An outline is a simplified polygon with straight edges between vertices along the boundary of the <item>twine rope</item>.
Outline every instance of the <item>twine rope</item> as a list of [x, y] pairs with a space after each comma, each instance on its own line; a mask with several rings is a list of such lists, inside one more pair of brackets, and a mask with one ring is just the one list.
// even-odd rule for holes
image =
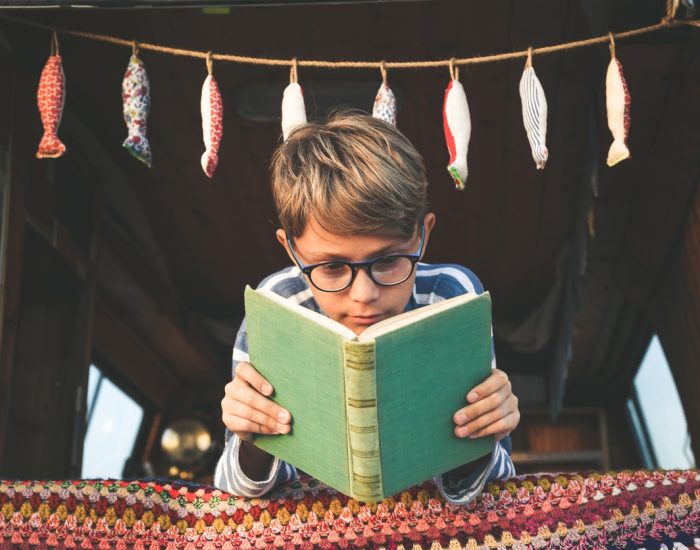
[[617, 57], [616, 56], [616, 48], [613, 33], [609, 33], [609, 37], [610, 45], [609, 44], [611, 56], [613, 58]]
[[54, 30], [52, 34], [51, 49], [51, 55], [60, 55], [59, 50], [59, 45], [56, 31]]
[[[211, 53], [212, 60], [258, 65], [291, 67], [290, 79], [296, 77], [297, 66], [330, 69], [363, 69], [367, 68], [378, 69], [418, 69], [448, 67], [451, 75], [456, 74], [457, 79], [459, 65], [465, 65], [495, 62], [547, 54], [610, 42], [614, 39], [622, 39], [680, 26], [692, 26], [700, 29], [700, 21], [675, 19], [674, 0], [667, 0], [667, 13], [658, 24], [582, 40], [512, 52], [464, 58], [453, 58], [445, 60], [419, 61], [340, 61], [284, 59], [257, 57], [220, 53]], [[134, 41], [103, 34], [51, 27], [37, 22], [2, 14], [0, 18], [10, 21], [54, 32], [133, 48]], [[140, 49], [178, 56], [206, 59], [210, 52], [177, 48], [144, 42], [138, 43]], [[55, 47], [58, 51], [58, 42], [56, 37]]]
[[211, 76], [213, 71], [212, 53], [213, 52], [209, 51], [206, 56], [206, 68], [207, 66], [208, 75]]

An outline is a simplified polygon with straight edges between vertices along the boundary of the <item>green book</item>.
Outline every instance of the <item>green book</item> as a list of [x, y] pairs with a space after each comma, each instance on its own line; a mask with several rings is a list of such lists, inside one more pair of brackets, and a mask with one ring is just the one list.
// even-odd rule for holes
[[425, 480], [483, 456], [493, 449], [494, 437], [460, 438], [454, 434], [453, 414], [466, 404], [466, 393], [491, 374], [491, 303], [489, 294], [466, 294], [392, 317], [369, 327], [358, 336], [336, 321], [294, 303], [270, 291], [246, 287], [245, 304], [250, 362], [275, 388], [272, 399], [292, 414], [291, 432], [284, 435], [255, 435], [254, 444], [347, 495], [360, 501], [376, 502]]

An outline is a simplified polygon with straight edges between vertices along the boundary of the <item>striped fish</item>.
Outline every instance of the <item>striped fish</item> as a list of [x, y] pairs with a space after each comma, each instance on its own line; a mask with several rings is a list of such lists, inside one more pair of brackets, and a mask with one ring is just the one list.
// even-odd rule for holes
[[66, 147], [57, 136], [57, 130], [61, 120], [65, 101], [65, 76], [62, 65], [61, 55], [50, 55], [41, 73], [37, 95], [37, 102], [44, 131], [36, 153], [36, 158], [56, 158], [61, 156], [66, 152]]
[[537, 169], [543, 169], [548, 158], [548, 150], [546, 146], [547, 118], [547, 102], [543, 88], [532, 66], [526, 67], [522, 75], [519, 86], [522, 108], [523, 121], [532, 153]]
[[450, 157], [447, 168], [455, 183], [456, 189], [463, 190], [468, 175], [467, 156], [471, 130], [471, 123], [469, 109], [465, 91], [459, 80], [453, 78], [446, 89], [443, 108], [443, 124], [446, 141]]
[[380, 87], [376, 95], [372, 113], [373, 117], [383, 120], [391, 125], [396, 126], [396, 113], [397, 105], [395, 96], [393, 92], [385, 81]]
[[150, 108], [150, 88], [145, 66], [135, 53], [130, 59], [122, 83], [123, 116], [128, 130], [128, 136], [121, 145], [137, 159], [151, 167], [152, 160], [150, 146], [146, 136], [147, 124], [147, 118]]
[[297, 126], [307, 122], [302, 87], [296, 82], [291, 82], [284, 90], [282, 105], [282, 123], [283, 139], [286, 141], [292, 130]]
[[631, 119], [630, 114], [631, 99], [620, 61], [613, 55], [607, 69], [606, 82], [606, 101], [608, 125], [613, 137], [613, 142], [610, 147], [607, 159], [608, 166], [613, 166], [631, 156], [627, 143]]
[[218, 151], [222, 137], [223, 131], [223, 106], [221, 96], [217, 82], [212, 73], [210, 73], [205, 80], [202, 88], [201, 101], [201, 110], [203, 133], [203, 139], [206, 151], [202, 154], [201, 161], [202, 168], [206, 175], [211, 178], [213, 175], [218, 163]]

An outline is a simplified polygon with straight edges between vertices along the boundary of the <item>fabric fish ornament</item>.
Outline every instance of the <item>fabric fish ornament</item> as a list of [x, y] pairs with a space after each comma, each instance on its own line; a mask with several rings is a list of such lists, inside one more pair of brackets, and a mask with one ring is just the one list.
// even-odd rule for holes
[[286, 141], [292, 130], [297, 126], [307, 122], [303, 93], [301, 86], [296, 82], [291, 82], [284, 90], [282, 105], [282, 123], [283, 139]]
[[396, 126], [396, 113], [397, 105], [395, 95], [387, 83], [384, 69], [382, 73], [384, 77], [383, 82], [376, 95], [372, 113], [373, 117], [383, 120], [391, 125]]
[[218, 163], [218, 151], [222, 137], [223, 131], [223, 107], [221, 95], [218, 86], [217, 82], [212, 72], [211, 57], [207, 58], [208, 75], [203, 84], [201, 96], [201, 110], [203, 134], [203, 138], [205, 150], [201, 158], [201, 166], [206, 175], [211, 178], [213, 175]]
[[627, 143], [631, 119], [630, 114], [631, 99], [621, 64], [615, 55], [614, 41], [611, 33], [611, 60], [608, 66], [606, 78], [606, 101], [608, 125], [613, 137], [613, 141], [608, 152], [607, 162], [608, 166], [613, 166], [631, 156]]
[[151, 168], [152, 160], [150, 146], [146, 136], [147, 124], [147, 118], [150, 108], [150, 89], [148, 77], [143, 63], [138, 57], [135, 48], [122, 81], [123, 116], [128, 130], [128, 136], [121, 145], [136, 158]]
[[531, 56], [529, 55], [528, 60], [520, 81], [519, 90], [521, 99], [523, 120], [531, 150], [537, 169], [543, 169], [548, 158], [548, 150], [546, 146], [547, 118], [547, 103], [544, 91], [531, 63]]
[[450, 157], [447, 168], [455, 183], [456, 189], [463, 190], [468, 173], [467, 160], [467, 154], [471, 131], [471, 122], [467, 98], [463, 87], [457, 78], [452, 78], [445, 92], [443, 111], [443, 121], [445, 137]]
[[62, 116], [65, 100], [65, 76], [62, 65], [62, 59], [58, 52], [58, 44], [55, 34], [52, 52], [41, 73], [37, 95], [37, 102], [44, 131], [36, 153], [36, 158], [59, 158], [66, 152], [66, 147], [57, 136], [57, 132]]

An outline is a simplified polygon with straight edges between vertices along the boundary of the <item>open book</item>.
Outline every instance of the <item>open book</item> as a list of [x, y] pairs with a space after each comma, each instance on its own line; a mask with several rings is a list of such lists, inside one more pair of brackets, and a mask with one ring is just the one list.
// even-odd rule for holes
[[458, 438], [454, 433], [453, 414], [466, 404], [466, 394], [491, 373], [491, 303], [489, 294], [466, 294], [395, 316], [368, 327], [358, 337], [349, 329], [329, 318], [294, 303], [270, 291], [246, 287], [245, 302], [250, 362], [275, 388], [273, 399], [292, 414], [292, 432], [284, 435], [256, 435], [254, 445], [284, 460], [348, 496], [367, 502], [379, 501], [418, 483], [489, 453], [494, 446], [494, 437]]

